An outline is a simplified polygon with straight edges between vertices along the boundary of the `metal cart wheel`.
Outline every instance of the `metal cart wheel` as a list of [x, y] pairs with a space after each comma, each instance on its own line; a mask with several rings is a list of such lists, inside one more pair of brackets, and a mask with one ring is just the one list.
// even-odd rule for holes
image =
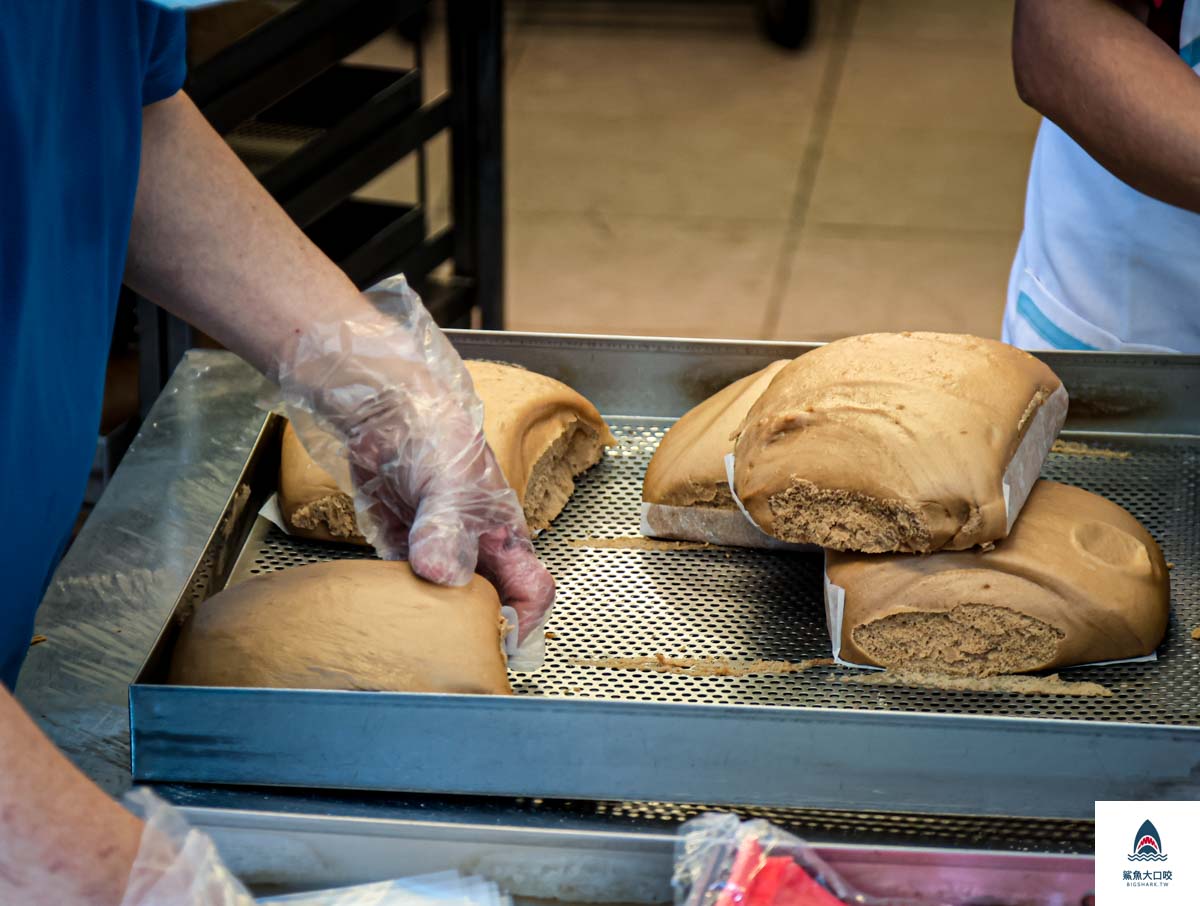
[[759, 14], [763, 29], [769, 38], [779, 46], [789, 49], [796, 49], [802, 46], [810, 34], [813, 16], [811, 0], [758, 0]]

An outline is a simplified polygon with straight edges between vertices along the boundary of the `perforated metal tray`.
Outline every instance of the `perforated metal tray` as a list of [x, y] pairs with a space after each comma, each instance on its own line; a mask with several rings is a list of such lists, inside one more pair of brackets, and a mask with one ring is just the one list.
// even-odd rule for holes
[[[451, 793], [1074, 818], [1090, 818], [1093, 800], [1200, 796], [1200, 646], [1188, 637], [1200, 618], [1197, 590], [1200, 441], [1189, 435], [1070, 434], [1097, 449], [1130, 454], [1127, 459], [1052, 454], [1044, 475], [1096, 491], [1126, 506], [1155, 535], [1172, 563], [1173, 616], [1158, 662], [1072, 670], [1067, 678], [1101, 682], [1114, 692], [1109, 699], [945, 692], [847, 683], [841, 668], [817, 668], [804, 673], [739, 677], [697, 677], [585, 666], [580, 661], [656, 654], [797, 660], [828, 655], [819, 556], [734, 550], [657, 551], [589, 547], [588, 539], [637, 536], [641, 481], [647, 462], [672, 417], [608, 416], [619, 443], [580, 483], [565, 512], [536, 543], [559, 586], [546, 666], [535, 674], [513, 674], [513, 699], [285, 690], [192, 689], [159, 684], [174, 633], [168, 625], [130, 694], [134, 773], [141, 780], [266, 784]], [[217, 544], [199, 568], [176, 616], [219, 588], [253, 574], [332, 557], [361, 557], [364, 551], [294, 540], [265, 522], [252, 520], [242, 542]], [[248, 513], [274, 484], [277, 426], [268, 425], [247, 467]]]
[[[614, 418], [608, 420], [619, 442], [597, 467], [583, 477], [564, 513], [535, 544], [559, 586], [545, 666], [534, 674], [511, 674], [514, 690], [521, 695], [597, 698], [648, 702], [756, 705], [1040, 717], [1188, 725], [1200, 723], [1200, 646], [1190, 638], [1190, 628], [1200, 625], [1196, 496], [1200, 481], [1200, 443], [1176, 440], [1105, 440], [1078, 435], [1094, 452], [1129, 453], [1129, 459], [1052, 453], [1043, 476], [1080, 486], [1123, 504], [1158, 538], [1172, 569], [1173, 615], [1159, 661], [1068, 671], [1065, 679], [1098, 681], [1114, 692], [1111, 698], [968, 693], [908, 688], [884, 688], [841, 682], [850, 671], [834, 667], [789, 674], [702, 677], [581, 665], [584, 661], [656, 655], [797, 661], [828, 656], [830, 647], [822, 600], [821, 556], [728, 549], [657, 551], [587, 547], [590, 539], [637, 539], [642, 480], [648, 461], [671, 420]], [[365, 550], [294, 539], [263, 519], [235, 566], [229, 584], [253, 575], [324, 560], [370, 556]]]

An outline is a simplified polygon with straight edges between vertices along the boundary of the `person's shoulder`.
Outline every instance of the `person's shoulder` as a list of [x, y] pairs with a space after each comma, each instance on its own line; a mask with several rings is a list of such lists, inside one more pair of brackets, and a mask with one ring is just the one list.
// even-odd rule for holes
[[136, 23], [138, 31], [138, 44], [142, 54], [143, 76], [143, 106], [171, 96], [182, 87], [186, 74], [186, 25], [185, 14], [182, 10], [166, 8], [149, 0], [133, 0], [136, 7]]

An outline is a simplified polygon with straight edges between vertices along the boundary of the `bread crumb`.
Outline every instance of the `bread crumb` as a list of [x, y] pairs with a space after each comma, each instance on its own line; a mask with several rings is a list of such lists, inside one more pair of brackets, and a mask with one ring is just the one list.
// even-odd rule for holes
[[999, 675], [988, 677], [949, 676], [910, 670], [887, 670], [882, 672], [843, 677], [840, 681], [868, 685], [910, 686], [950, 691], [979, 692], [1000, 692], [1033, 695], [1054, 695], [1088, 697], [1112, 697], [1112, 692], [1102, 685], [1090, 682], [1063, 682], [1057, 673], [1044, 677], [1016, 675]]
[[660, 653], [649, 657], [617, 657], [574, 661], [572, 665], [612, 669], [640, 670], [691, 676], [724, 676], [741, 677], [758, 674], [786, 674], [802, 672], [813, 667], [832, 666], [835, 662], [830, 658], [817, 658], [796, 662], [764, 660], [760, 659], [735, 661], [727, 657], [671, 657]]
[[1191, 637], [1195, 640], [1200, 640], [1200, 627], [1196, 627], [1192, 632]]
[[30, 643], [30, 647], [46, 642], [48, 639], [46, 635], [41, 634], [37, 634], [32, 637]]
[[560, 637], [556, 632], [547, 630], [544, 634], [545, 639], [550, 640], [556, 640]]
[[662, 540], [636, 536], [632, 537], [572, 539], [569, 543], [572, 547], [627, 550], [668, 551], [711, 550], [715, 545], [705, 542]]
[[1169, 570], [1173, 570], [1175, 567], [1175, 563], [1171, 561], [1167, 561], [1166, 564], [1166, 568]]
[[1056, 440], [1051, 447], [1051, 452], [1067, 455], [1123, 460], [1130, 459], [1133, 454], [1128, 451], [1118, 451], [1094, 447], [1084, 443], [1060, 440]]

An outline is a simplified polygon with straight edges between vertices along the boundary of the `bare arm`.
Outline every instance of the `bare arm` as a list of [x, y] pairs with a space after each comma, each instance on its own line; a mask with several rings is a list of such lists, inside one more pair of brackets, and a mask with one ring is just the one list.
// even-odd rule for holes
[[181, 92], [143, 110], [142, 160], [126, 271], [127, 282], [147, 297], [199, 327], [263, 371], [278, 377], [291, 405], [319, 414], [344, 443], [344, 454], [359, 487], [358, 511], [369, 515], [363, 531], [384, 559], [407, 559], [421, 577], [444, 584], [464, 584], [474, 571], [493, 581], [503, 602], [517, 609], [522, 640], [534, 637], [554, 601], [553, 579], [536, 558], [520, 508], [481, 432], [481, 408], [461, 359], [416, 303], [402, 292], [405, 313], [397, 319], [382, 313], [304, 236], [206, 122], [189, 98]]
[[143, 824], [94, 785], [46, 739], [7, 691], [0, 685], [0, 903], [53, 903], [65, 906], [107, 906], [120, 903], [139, 844]]
[[[427, 533], [420, 564], [415, 543], [410, 558], [416, 571], [436, 581], [456, 567], [469, 573], [476, 562], [462, 563], [467, 529], [478, 534], [479, 570], [491, 578], [505, 600], [533, 617], [543, 617], [553, 600], [553, 582], [532, 551], [519, 505], [466, 412], [465, 396], [475, 397], [468, 382], [443, 398], [431, 366], [419, 358], [398, 361], [394, 353], [422, 349], [425, 337], [407, 337], [404, 326], [382, 315], [296, 227], [223, 143], [183, 93], [144, 109], [141, 165], [125, 278], [138, 291], [201, 328], [265, 372], [272, 372], [283, 349], [315, 324], [351, 322], [373, 334], [366, 356], [355, 347], [356, 362], [338, 362], [354, 380], [377, 371], [391, 407], [376, 406], [356, 423], [358, 444], [384, 461], [378, 466], [361, 454], [355, 467], [381, 479], [375, 502], [392, 503], [394, 513], [410, 500], [456, 518], [447, 523], [427, 520], [438, 532]], [[52, 903], [64, 906], [115, 906], [120, 903], [142, 840], [143, 823], [103, 793], [53, 747], [14, 700], [0, 686], [0, 903]], [[440, 401], [447, 407], [421, 424], [427, 445], [439, 453], [406, 470], [394, 464], [394, 437], [408, 429], [401, 396], [433, 387], [415, 406], [424, 416]], [[439, 359], [444, 374], [463, 367], [446, 343]], [[164, 883], [189, 882], [188, 866]]]
[[344, 274], [304, 236], [218, 136], [183, 91], [144, 110], [141, 170], [125, 275], [128, 285], [201, 329], [266, 373], [289, 335], [314, 320], [354, 319], [368, 316], [374, 310]]
[[1136, 4], [1117, 3], [1112, 0], [1017, 0], [1013, 36], [1013, 62], [1017, 89], [1022, 99], [1062, 128], [1110, 172], [1141, 192], [1171, 204], [1200, 212], [1200, 79], [1177, 54], [1130, 13]]
[[[274, 352], [290, 329], [316, 316], [353, 317], [370, 306], [342, 273], [316, 250], [235, 159], [184, 95], [179, 94], [144, 111], [143, 157], [128, 264], [128, 280], [149, 297], [162, 300], [262, 369], [271, 367]], [[67, 906], [108, 906], [120, 903], [141, 839], [143, 823], [90, 782], [40, 731], [7, 691], [0, 685], [0, 903], [52, 903]]]

